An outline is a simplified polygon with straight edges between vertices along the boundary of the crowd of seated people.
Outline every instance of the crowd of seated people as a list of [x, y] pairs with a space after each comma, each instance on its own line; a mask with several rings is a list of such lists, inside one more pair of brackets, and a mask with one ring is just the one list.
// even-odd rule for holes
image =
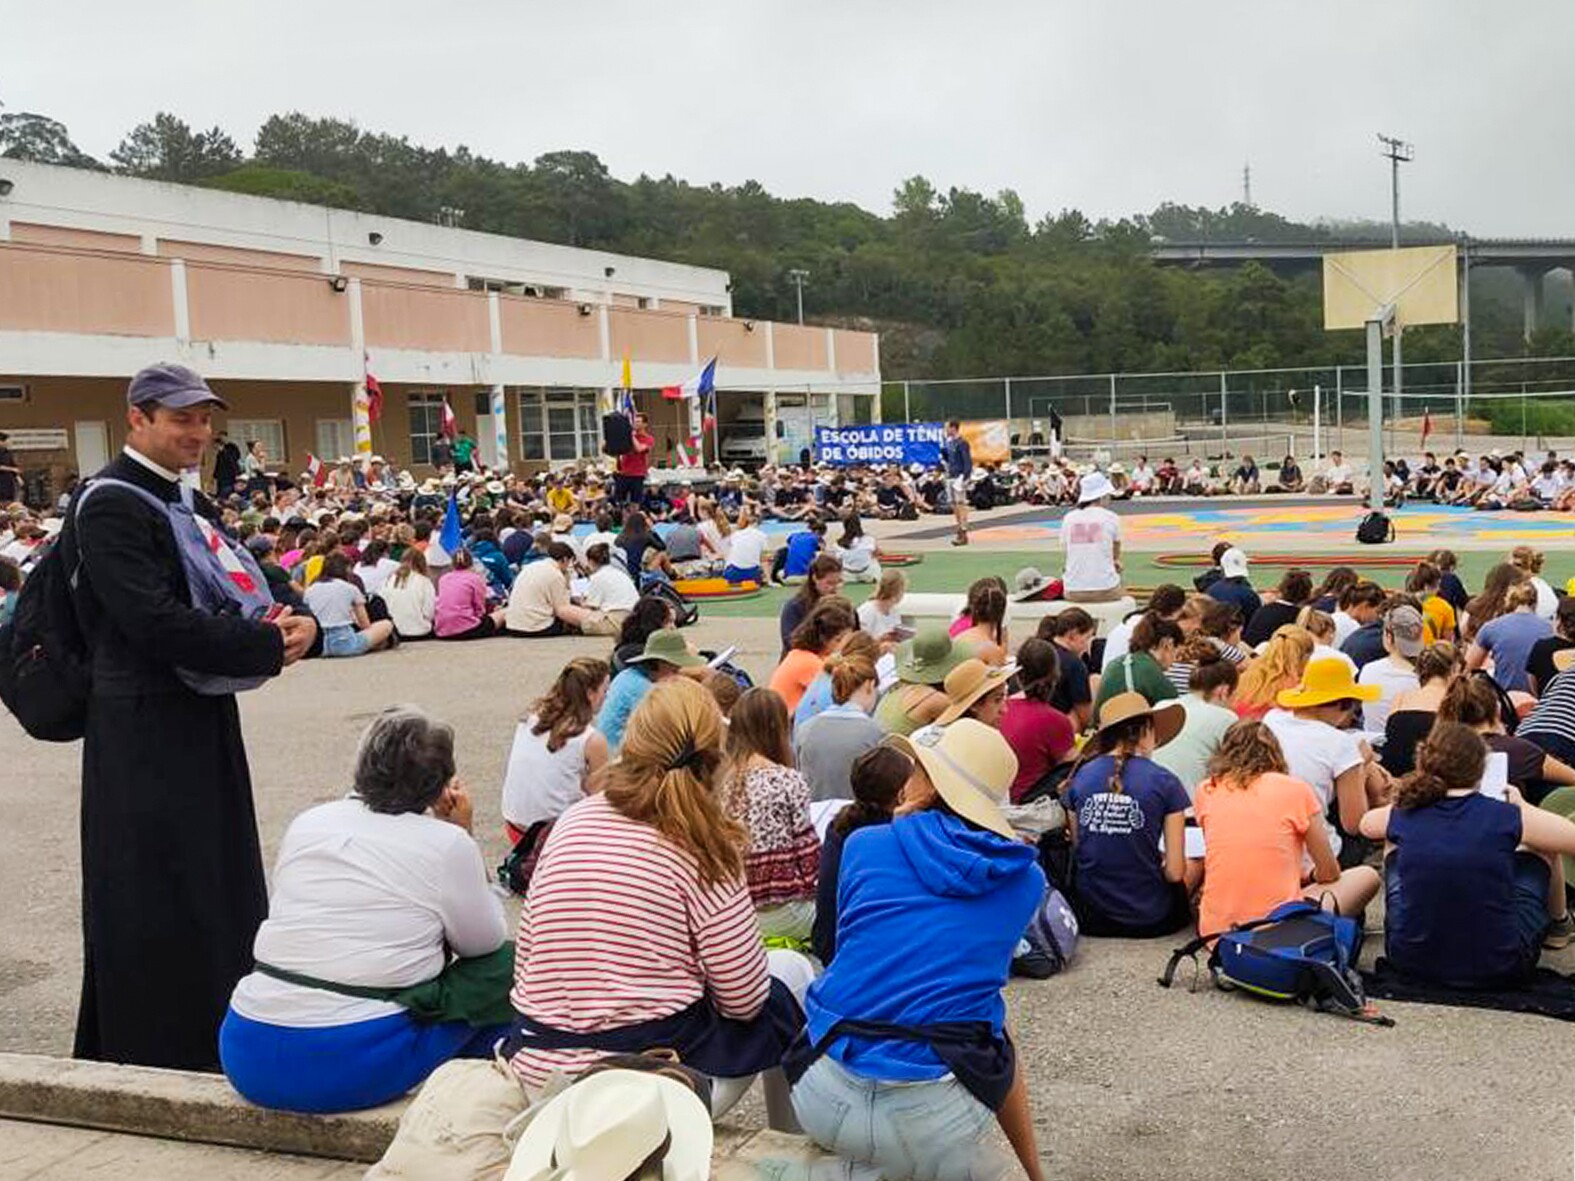
[[[1028, 1084], [1012, 1052], [1003, 993], [1017, 946], [1050, 884], [1013, 808], [1057, 800], [1074, 871], [1062, 885], [1085, 936], [1154, 939], [1192, 929], [1211, 936], [1300, 898], [1356, 916], [1383, 894], [1385, 958], [1409, 978], [1447, 988], [1510, 988], [1572, 935], [1562, 857], [1575, 845], [1575, 604], [1544, 580], [1542, 554], [1520, 546], [1469, 594], [1454, 554], [1435, 550], [1391, 589], [1340, 568], [1320, 582], [1300, 568], [1259, 586], [1245, 550], [1223, 542], [1194, 586], [1164, 585], [1101, 643], [1090, 611], [1073, 604], [1032, 629], [1007, 627], [1011, 597], [1036, 594], [1041, 579], [979, 578], [951, 624], [905, 625], [900, 571], [869, 572], [867, 538], [806, 508], [778, 556], [753, 545], [753, 507], [697, 498], [674, 511], [591, 502], [595, 533], [574, 531], [592, 480], [554, 477], [539, 510], [481, 483], [461, 515], [462, 545], [442, 546], [443, 496], [380, 499], [235, 517], [279, 602], [300, 602], [324, 623], [323, 656], [351, 656], [422, 638], [585, 636], [538, 700], [520, 703], [495, 814], [480, 815], [448, 725], [408, 706], [375, 718], [354, 753], [350, 796], [302, 812], [280, 843], [254, 971], [236, 988], [221, 1039], [224, 1069], [243, 1096], [300, 1113], [354, 1110], [396, 1099], [450, 1058], [499, 1054], [530, 1091], [606, 1057], [666, 1047], [709, 1080], [712, 1115], [728, 1111], [761, 1078], [769, 1120], [888, 1177], [1008, 1175], [999, 1136], [1028, 1176], [1041, 1177]], [[735, 560], [798, 585], [782, 609], [779, 660], [761, 685], [747, 689], [692, 648], [656, 583]], [[512, 934], [473, 832], [478, 821], [507, 836], [506, 882], [524, 899]], [[1086, 574], [1121, 574], [1119, 542], [1090, 517]], [[1118, 482], [1105, 472], [1069, 482], [1079, 504], [1100, 510]]]

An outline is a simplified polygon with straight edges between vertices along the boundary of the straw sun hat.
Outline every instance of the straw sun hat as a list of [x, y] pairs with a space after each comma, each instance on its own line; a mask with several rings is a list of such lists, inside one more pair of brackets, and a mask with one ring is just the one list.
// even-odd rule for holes
[[937, 717], [935, 725], [946, 726], [959, 719], [978, 701], [993, 691], [1006, 685], [1017, 669], [1014, 662], [1001, 667], [994, 667], [977, 658], [969, 658], [958, 664], [944, 679], [943, 687], [949, 700], [948, 707]]
[[1018, 770], [1018, 759], [1004, 737], [996, 730], [972, 718], [960, 718], [947, 726], [931, 725], [920, 728], [911, 737], [889, 736], [885, 741], [908, 755], [924, 768], [937, 794], [958, 816], [1010, 840], [1018, 839], [1002, 810]]
[[1174, 738], [1185, 723], [1185, 711], [1179, 699], [1151, 706], [1141, 692], [1129, 691], [1113, 695], [1104, 702], [1098, 713], [1098, 733], [1102, 733], [1122, 723], [1141, 716], [1148, 716], [1153, 719], [1156, 747], [1163, 746]]

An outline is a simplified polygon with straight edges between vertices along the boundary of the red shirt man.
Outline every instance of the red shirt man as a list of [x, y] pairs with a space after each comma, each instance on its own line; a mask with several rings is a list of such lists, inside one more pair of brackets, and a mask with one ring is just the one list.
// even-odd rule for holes
[[651, 456], [655, 441], [648, 429], [648, 420], [644, 414], [636, 413], [633, 423], [633, 450], [617, 457], [615, 471], [616, 498], [621, 502], [639, 502], [643, 495], [643, 484], [649, 473]]

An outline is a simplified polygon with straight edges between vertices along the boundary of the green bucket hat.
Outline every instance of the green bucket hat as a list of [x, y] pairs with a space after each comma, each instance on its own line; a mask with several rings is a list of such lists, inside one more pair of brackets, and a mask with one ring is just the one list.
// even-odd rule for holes
[[648, 638], [641, 654], [628, 658], [627, 663], [652, 662], [661, 661], [682, 668], [696, 667], [706, 664], [705, 659], [691, 652], [679, 631], [671, 627], [654, 631]]
[[919, 630], [914, 638], [900, 645], [897, 651], [897, 673], [900, 680], [911, 683], [937, 685], [943, 683], [947, 675], [971, 654], [954, 644], [946, 628], [939, 625], [930, 625]]

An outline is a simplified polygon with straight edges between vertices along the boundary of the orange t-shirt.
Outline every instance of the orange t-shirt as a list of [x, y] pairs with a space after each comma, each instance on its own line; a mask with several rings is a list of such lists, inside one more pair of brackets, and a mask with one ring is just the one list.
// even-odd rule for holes
[[1219, 785], [1211, 778], [1198, 788], [1193, 808], [1205, 839], [1205, 873], [1198, 926], [1201, 935], [1215, 935], [1238, 923], [1260, 918], [1279, 905], [1301, 897], [1305, 837], [1311, 822], [1323, 809], [1311, 785], [1282, 773], [1265, 773], [1245, 789]]
[[793, 649], [788, 652], [772, 675], [768, 687], [779, 694], [786, 703], [788, 714], [792, 716], [808, 686], [823, 670], [825, 658], [817, 653], [803, 649]]

